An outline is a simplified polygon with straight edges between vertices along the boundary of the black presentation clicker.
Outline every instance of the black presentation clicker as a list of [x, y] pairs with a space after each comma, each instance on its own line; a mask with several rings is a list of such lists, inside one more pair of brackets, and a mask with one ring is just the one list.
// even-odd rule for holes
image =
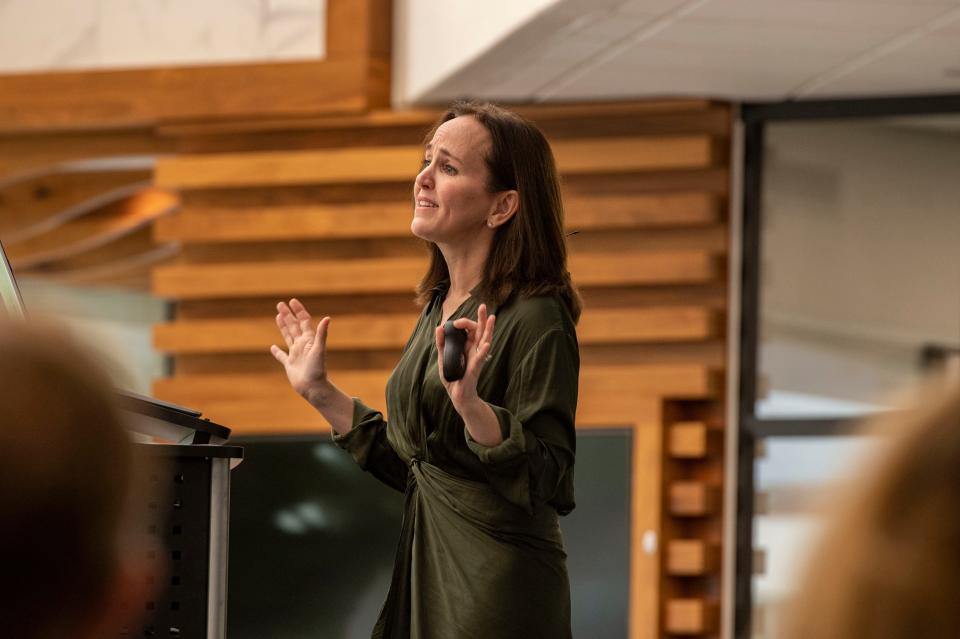
[[448, 320], [444, 325], [443, 377], [449, 382], [456, 381], [462, 379], [466, 369], [464, 350], [467, 337], [467, 330], [454, 327], [454, 320]]

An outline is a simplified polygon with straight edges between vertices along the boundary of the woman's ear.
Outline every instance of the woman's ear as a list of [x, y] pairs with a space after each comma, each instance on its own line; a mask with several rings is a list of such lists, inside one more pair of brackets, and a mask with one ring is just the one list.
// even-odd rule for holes
[[519, 207], [519, 193], [515, 190], [507, 190], [498, 194], [495, 208], [488, 218], [487, 223], [492, 228], [498, 227], [510, 220], [517, 211]]

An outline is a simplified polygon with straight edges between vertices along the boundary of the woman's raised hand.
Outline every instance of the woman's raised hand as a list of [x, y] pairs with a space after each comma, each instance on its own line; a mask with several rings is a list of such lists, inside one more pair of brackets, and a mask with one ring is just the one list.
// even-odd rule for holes
[[270, 352], [284, 366], [289, 382], [295, 391], [309, 400], [311, 395], [323, 388], [328, 383], [326, 365], [326, 341], [330, 317], [322, 318], [314, 331], [311, 325], [312, 319], [304, 306], [298, 299], [291, 299], [289, 304], [283, 302], [277, 303], [276, 323], [283, 337], [287, 347], [287, 352], [276, 345], [271, 345]]
[[485, 364], [491, 350], [496, 318], [493, 314], [488, 317], [486, 305], [482, 303], [478, 310], [478, 317], [476, 322], [466, 318], [460, 318], [454, 321], [454, 327], [467, 330], [467, 338], [464, 350], [466, 365], [464, 376], [459, 380], [450, 383], [442, 376], [443, 364], [444, 334], [442, 326], [437, 328], [435, 333], [438, 356], [438, 364], [440, 379], [447, 391], [455, 408], [477, 399], [477, 384], [480, 372]]

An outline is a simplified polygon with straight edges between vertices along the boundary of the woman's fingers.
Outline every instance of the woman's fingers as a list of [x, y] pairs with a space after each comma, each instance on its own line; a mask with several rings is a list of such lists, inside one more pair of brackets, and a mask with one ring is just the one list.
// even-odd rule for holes
[[315, 344], [319, 345], [319, 352], [325, 354], [328, 334], [328, 329], [331, 319], [329, 316], [322, 318], [316, 327], [315, 338]]
[[305, 319], [310, 320], [311, 316], [303, 304], [297, 298], [292, 298], [289, 303], [289, 307], [296, 317], [298, 321], [302, 321]]
[[279, 330], [288, 348], [292, 346], [293, 342], [293, 338], [290, 333], [284, 320], [282, 314], [278, 313], [275, 318], [276, 323]]
[[453, 324], [455, 328], [467, 330], [469, 333], [473, 333], [476, 329], [477, 323], [467, 318], [461, 318], [454, 320]]
[[279, 322], [281, 322], [288, 332], [291, 339], [295, 340], [300, 334], [300, 326], [292, 311], [286, 303], [280, 302], [277, 306]]
[[485, 304], [480, 304], [478, 311], [478, 315], [475, 340], [478, 345], [483, 341], [484, 332], [486, 327], [487, 311]]
[[287, 353], [275, 345], [271, 345], [270, 350], [271, 353], [278, 362], [285, 365], [288, 357]]

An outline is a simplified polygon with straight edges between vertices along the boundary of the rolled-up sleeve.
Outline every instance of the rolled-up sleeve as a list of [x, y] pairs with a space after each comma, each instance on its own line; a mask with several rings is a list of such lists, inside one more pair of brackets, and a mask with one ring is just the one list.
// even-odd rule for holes
[[357, 398], [353, 398], [354, 406], [351, 430], [341, 436], [331, 430], [333, 442], [339, 447], [349, 452], [361, 468], [370, 473], [387, 485], [401, 492], [405, 491], [409, 469], [387, 440], [387, 423], [381, 412], [369, 407]]
[[578, 392], [579, 354], [575, 336], [560, 328], [545, 332], [530, 349], [511, 379], [502, 406], [490, 405], [500, 424], [503, 442], [489, 448], [474, 441], [465, 429], [466, 445], [480, 460], [490, 484], [509, 501], [531, 513], [538, 503], [549, 503], [565, 515], [574, 508], [572, 479], [576, 445], [574, 424]]

